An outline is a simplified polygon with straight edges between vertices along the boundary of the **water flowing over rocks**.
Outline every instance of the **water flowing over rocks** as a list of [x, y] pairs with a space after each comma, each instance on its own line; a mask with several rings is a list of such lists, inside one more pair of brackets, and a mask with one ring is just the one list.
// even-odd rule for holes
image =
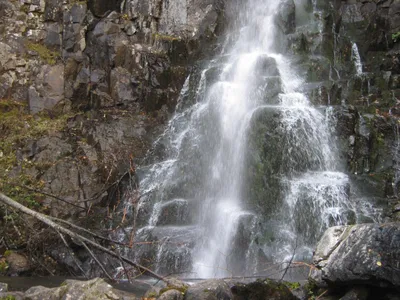
[[[399, 286], [397, 223], [379, 224], [389, 221], [400, 221], [400, 59], [400, 4], [394, 0], [285, 0], [279, 1], [168, 0], [42, 0], [0, 1], [0, 98], [26, 105], [33, 119], [63, 120], [63, 127], [38, 136], [30, 132], [10, 145], [0, 144], [0, 165], [14, 181], [39, 183], [41, 190], [70, 202], [74, 206], [45, 195], [37, 196], [46, 213], [82, 223], [93, 229], [119, 228], [109, 235], [129, 244], [128, 231], [139, 245], [127, 253], [134, 259], [164, 274], [196, 271], [207, 277], [258, 273], [274, 262], [288, 260], [296, 250], [295, 260], [310, 259], [313, 248], [325, 230], [331, 226], [322, 238], [314, 258], [317, 269], [312, 276], [320, 285], [363, 284], [360, 290], [349, 291], [343, 299], [361, 298], [366, 285]], [[33, 244], [41, 246], [37, 250], [28, 239], [40, 231], [28, 219], [26, 228], [33, 228], [34, 233], [17, 240], [4, 234], [13, 248], [33, 247], [32, 253], [45, 253], [45, 259], [62, 266], [57, 272], [81, 273], [66, 249], [45, 230]], [[232, 288], [230, 282], [212, 281], [189, 288], [184, 299], [261, 299], [251, 287], [266, 289], [263, 282]], [[68, 241], [91, 277], [101, 273], [81, 251], [81, 245]], [[171, 290], [160, 296], [166, 299], [182, 299], [181, 291]], [[1, 211], [0, 227], [12, 231], [5, 214]], [[4, 138], [14, 124], [0, 127], [0, 139]], [[14, 110], [0, 105], [0, 118]], [[241, 97], [252, 99], [254, 103], [239, 102]]]
[[[52, 133], [44, 135], [29, 132], [29, 125], [25, 125], [28, 135], [13, 145], [4, 144], [0, 146], [2, 174], [6, 169], [4, 180], [21, 183], [21, 176], [40, 186], [40, 190], [48, 195], [36, 197], [46, 212], [54, 216], [76, 219], [83, 216], [89, 207], [93, 208], [94, 219], [90, 227], [100, 228], [107, 207], [114, 207], [129, 184], [130, 178], [134, 178], [135, 165], [141, 160], [175, 108], [177, 97], [189, 70], [196, 60], [214, 53], [217, 39], [223, 24], [223, 1], [180, 1], [178, 5], [169, 1], [103, 1], [99, 0], [81, 1], [70, 0], [20, 1], [0, 0], [0, 100], [6, 102], [27, 104], [27, 109], [34, 119], [45, 120], [44, 130]], [[17, 119], [23, 108], [10, 108], [6, 104], [0, 108], [0, 116], [15, 113]], [[64, 262], [58, 254], [52, 256], [62, 265], [76, 269], [67, 254]], [[45, 237], [44, 251], [51, 255], [54, 240]], [[8, 123], [0, 131], [0, 135], [7, 135], [14, 124]], [[7, 185], [3, 189], [15, 190], [15, 186]], [[49, 194], [65, 200], [60, 202]]]

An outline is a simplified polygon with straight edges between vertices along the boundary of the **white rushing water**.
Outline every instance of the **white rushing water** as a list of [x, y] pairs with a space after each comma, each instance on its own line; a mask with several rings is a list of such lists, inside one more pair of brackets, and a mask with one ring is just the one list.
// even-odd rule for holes
[[352, 48], [351, 55], [351, 59], [354, 64], [356, 72], [357, 75], [361, 75], [363, 72], [361, 59], [359, 51], [356, 43], [353, 43]]
[[241, 218], [250, 214], [241, 208], [242, 204], [241, 194], [243, 167], [243, 159], [245, 150], [246, 136], [252, 114], [256, 108], [263, 104], [258, 96], [254, 95], [254, 89], [261, 88], [254, 84], [257, 80], [256, 76], [269, 75], [271, 74], [259, 74], [260, 63], [267, 58], [273, 58], [273, 43], [275, 36], [274, 18], [280, 1], [252, 1], [244, 6], [241, 33], [229, 54], [229, 59], [219, 81], [212, 86], [207, 100], [218, 113], [221, 127], [221, 142], [213, 163], [211, 182], [219, 182], [219, 190], [216, 196], [214, 192], [208, 194], [202, 207], [202, 216], [201, 225], [204, 231], [204, 240], [194, 257], [194, 271], [201, 278], [230, 276], [230, 269], [227, 263], [233, 238]]
[[[256, 257], [260, 251], [273, 260], [280, 261], [291, 255], [295, 248], [305, 249], [309, 258], [311, 248], [327, 226], [346, 223], [345, 211], [351, 208], [348, 202], [348, 177], [339, 171], [336, 151], [324, 110], [313, 107], [307, 97], [300, 92], [303, 81], [296, 73], [289, 58], [279, 53], [275, 42], [278, 30], [275, 19], [282, 1], [272, 0], [249, 0], [238, 5], [236, 19], [232, 28], [232, 35], [235, 41], [227, 41], [225, 51], [200, 72], [191, 75], [186, 81], [179, 100], [177, 110], [164, 133], [159, 137], [150, 156], [155, 160], [139, 170], [142, 197], [137, 206], [136, 215], [140, 228], [135, 235], [144, 242], [156, 235], [160, 245], [156, 250], [157, 271], [190, 271], [198, 277], [204, 278], [234, 275], [232, 257], [235, 247], [243, 247], [241, 260], [253, 269], [241, 270], [242, 274], [254, 272], [259, 263]], [[269, 128], [271, 132], [281, 130], [282, 149], [278, 149], [286, 171], [279, 175], [282, 186], [287, 186], [281, 201], [281, 207], [271, 218], [271, 224], [278, 224], [271, 230], [276, 231], [276, 244], [258, 242], [257, 236], [265, 235], [256, 224], [262, 222], [263, 216], [249, 205], [244, 190], [248, 138], [254, 114], [274, 110], [280, 119], [278, 128]], [[240, 227], [247, 232], [240, 242], [236, 242]], [[136, 259], [143, 259], [143, 251], [138, 251]], [[267, 193], [265, 201], [269, 202]]]

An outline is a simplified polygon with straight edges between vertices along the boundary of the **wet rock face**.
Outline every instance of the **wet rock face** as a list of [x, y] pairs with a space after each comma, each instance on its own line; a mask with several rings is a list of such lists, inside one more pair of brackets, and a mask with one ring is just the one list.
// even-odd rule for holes
[[[354, 184], [353, 190], [361, 191], [363, 197], [391, 198], [391, 202], [396, 202], [398, 198], [398, 135], [399, 103], [400, 91], [398, 81], [400, 71], [398, 57], [399, 49], [399, 20], [400, 8], [396, 1], [300, 1], [296, 2], [296, 30], [286, 33], [282, 28], [283, 36], [282, 50], [301, 57], [294, 63], [308, 82], [302, 87], [313, 103], [333, 106], [334, 130], [337, 135], [337, 142], [340, 147], [340, 157]], [[316, 26], [306, 27], [302, 26], [305, 17], [314, 19]], [[386, 214], [397, 218], [395, 213], [390, 212]]]
[[400, 275], [398, 268], [400, 261], [400, 228], [398, 223], [388, 223], [383, 225], [375, 224], [363, 224], [352, 226], [342, 226], [332, 227], [327, 230], [318, 245], [313, 258], [313, 262], [317, 269], [312, 272], [311, 279], [315, 281], [320, 285], [326, 284], [331, 285], [344, 285], [351, 286], [354, 284], [364, 284], [385, 287], [400, 286]]
[[285, 0], [280, 7], [278, 19], [278, 25], [285, 35], [286, 34], [293, 33], [295, 30], [296, 24], [296, 20], [295, 15], [296, 9], [295, 4], [293, 0]]

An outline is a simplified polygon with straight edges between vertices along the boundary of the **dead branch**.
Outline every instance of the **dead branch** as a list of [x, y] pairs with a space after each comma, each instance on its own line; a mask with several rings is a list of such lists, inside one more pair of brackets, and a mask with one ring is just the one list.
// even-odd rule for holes
[[82, 210], [86, 210], [86, 208], [75, 204], [70, 202], [55, 195], [48, 193], [23, 185], [17, 185], [15, 184], [14, 186], [20, 187], [27, 190], [50, 197], [54, 199], [67, 204], [73, 206]]
[[65, 220], [49, 216], [46, 216], [50, 219], [56, 222], [59, 222], [64, 224], [70, 227], [79, 231], [81, 231], [95, 238], [112, 243], [123, 246], [127, 246], [125, 245], [127, 244], [119, 242], [99, 235], [86, 229], [69, 222]]
[[[78, 261], [73, 251], [68, 244], [64, 237], [62, 233], [56, 229], [56, 230], [64, 244], [68, 250], [69, 253], [72, 258], [72, 259], [78, 268], [83, 274], [86, 279], [88, 279], [88, 278], [86, 274], [81, 266]], [[0, 195], [1, 197], [1, 193]]]
[[94, 254], [87, 245], [83, 242], [82, 243], [82, 244], [84, 247], [86, 249], [93, 259], [99, 266], [103, 271], [107, 277], [108, 279], [112, 280], [112, 278], [108, 273], [103, 265]]
[[[96, 249], [116, 258], [120, 258], [121, 260], [134, 267], [140, 272], [154, 278], [162, 280], [167, 283], [169, 282], [167, 279], [147, 268], [141, 265], [136, 263], [125, 256], [121, 256], [117, 253], [109, 249], [104, 247], [93, 241], [58, 224], [52, 220], [47, 216], [41, 213], [32, 210], [24, 206], [3, 194], [4, 193], [0, 193], [0, 201], [6, 205], [14, 208], [21, 212], [22, 212], [31, 216], [42, 222], [58, 232], [61, 236], [64, 234], [69, 236], [74, 239], [91, 246]], [[66, 240], [63, 238], [64, 242]]]
[[320, 294], [317, 298], [314, 299], [318, 300], [321, 299], [328, 291], [329, 290], [325, 290], [324, 292]]
[[297, 248], [298, 244], [297, 238], [296, 237], [295, 247], [294, 247], [292, 255], [290, 261], [288, 263], [287, 267], [286, 267], [282, 276], [280, 280], [280, 282], [282, 282], [284, 278], [285, 277], [288, 270], [290, 268], [296, 253]]

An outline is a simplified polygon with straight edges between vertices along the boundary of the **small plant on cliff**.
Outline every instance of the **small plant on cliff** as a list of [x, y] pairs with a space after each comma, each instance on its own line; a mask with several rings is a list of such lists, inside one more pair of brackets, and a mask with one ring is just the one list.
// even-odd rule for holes
[[181, 40], [181, 37], [177, 36], [167, 35], [156, 33], [152, 35], [155, 40], [164, 41], [169, 41], [167, 42], [177, 41]]
[[290, 290], [294, 290], [300, 287], [301, 286], [299, 282], [284, 282], [284, 283]]
[[11, 295], [6, 295], [8, 296], [2, 297], [1, 296], [0, 300], [16, 300], [15, 296]]
[[17, 199], [29, 207], [38, 207], [41, 196], [34, 192], [26, 190], [20, 186], [28, 186], [36, 191], [42, 188], [43, 182], [38, 181], [33, 175], [26, 171], [33, 167], [40, 170], [42, 166], [25, 158], [17, 157], [17, 153], [21, 152], [21, 148], [27, 141], [36, 139], [60, 130], [65, 126], [68, 115], [62, 115], [55, 118], [51, 118], [44, 113], [33, 116], [26, 111], [26, 107], [22, 103], [10, 100], [0, 99], [0, 171], [0, 190]]
[[396, 42], [400, 41], [400, 31], [397, 32], [392, 34], [392, 39], [394, 43], [398, 43]]
[[36, 52], [40, 57], [43, 60], [48, 64], [51, 65], [55, 65], [60, 55], [58, 52], [50, 50], [45, 46], [41, 44], [29, 42], [27, 42], [26, 47], [30, 50]]
[[7, 270], [8, 269], [8, 265], [6, 261], [4, 260], [6, 259], [0, 259], [0, 274], [4, 274]]

